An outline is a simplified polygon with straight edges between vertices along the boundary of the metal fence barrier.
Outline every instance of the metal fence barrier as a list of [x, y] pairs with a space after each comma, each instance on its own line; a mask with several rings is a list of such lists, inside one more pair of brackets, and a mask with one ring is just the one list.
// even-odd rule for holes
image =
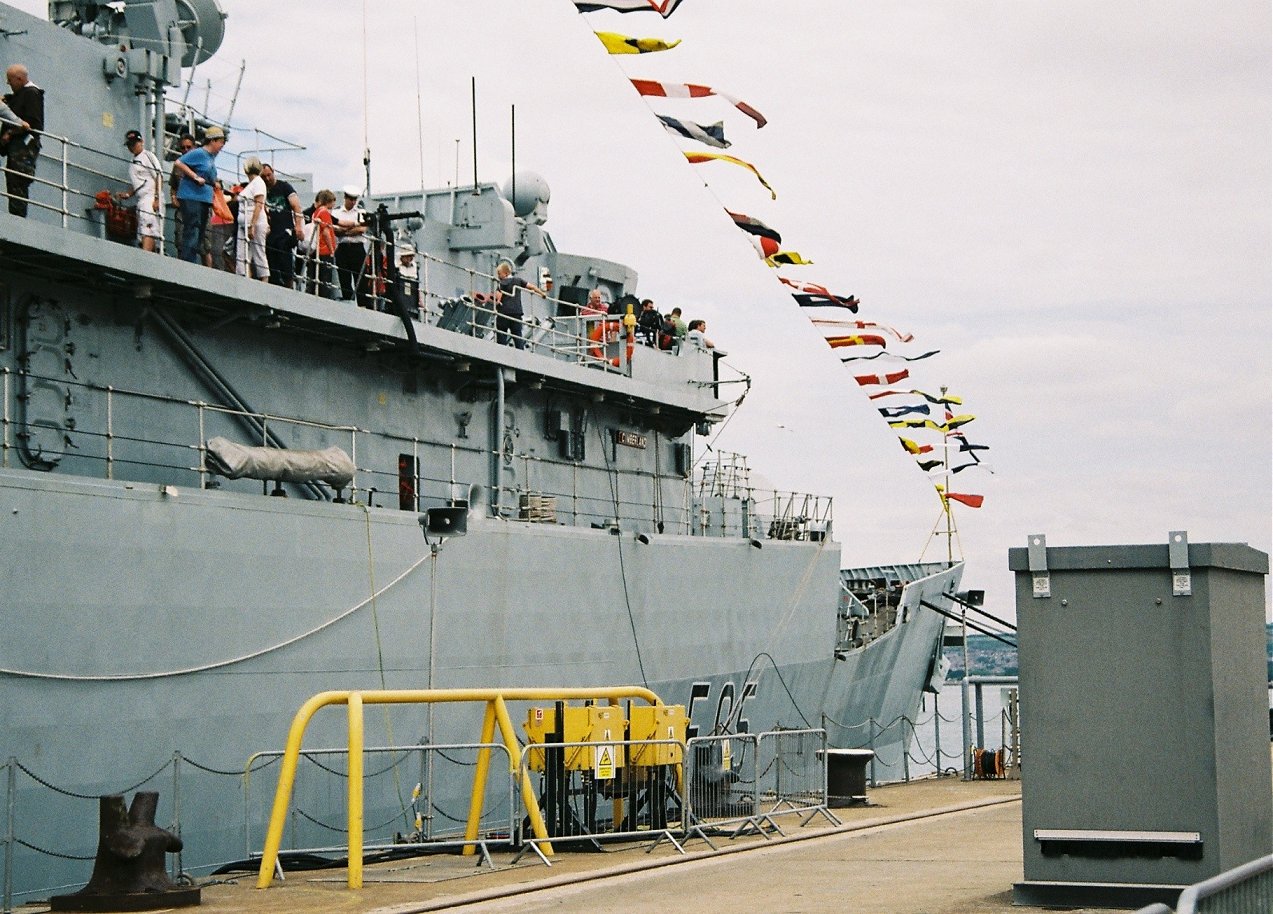
[[527, 850], [535, 852], [546, 865], [552, 866], [537, 845], [586, 841], [598, 846], [602, 839], [653, 839], [646, 852], [650, 853], [666, 839], [683, 855], [685, 851], [671, 828], [681, 820], [684, 805], [681, 786], [686, 746], [675, 739], [532, 743], [523, 748], [519, 762], [518, 784], [534, 783], [531, 773], [538, 774], [539, 802], [547, 830], [547, 839], [523, 834], [523, 848], [511, 862], [517, 863]]
[[[507, 747], [500, 743], [458, 743], [364, 747], [365, 755], [398, 755], [377, 769], [364, 772], [364, 789], [371, 792], [378, 779], [391, 775], [382, 782], [378, 801], [369, 797], [364, 801], [367, 807], [393, 809], [387, 821], [366, 825], [366, 830], [374, 833], [396, 825], [392, 839], [363, 844], [363, 853], [411, 849], [476, 848], [485, 864], [493, 866], [488, 849], [491, 845], [512, 847], [517, 843], [518, 827], [514, 773]], [[474, 838], [464, 837], [465, 819], [447, 812], [447, 802], [466, 805], [467, 796], [437, 797], [433, 789], [434, 781], [456, 783], [464, 780], [453, 776], [457, 768], [473, 768], [481, 751], [494, 751], [503, 756], [503, 769], [496, 764], [486, 782], [483, 810], [493, 810], [496, 818]], [[342, 823], [326, 823], [297, 805], [293, 807], [289, 849], [279, 855], [347, 852], [346, 843], [307, 845], [299, 836], [305, 823], [318, 830], [346, 836], [347, 830]], [[243, 776], [244, 828], [247, 859], [259, 859], [262, 853], [254, 848], [251, 821], [269, 818], [268, 805], [259, 810], [252, 809], [251, 772], [261, 760], [282, 758], [285, 749], [254, 753], [246, 763]], [[305, 749], [299, 755], [329, 781], [347, 781], [349, 773], [324, 761], [330, 757], [343, 758], [348, 765], [349, 748]], [[401, 775], [404, 769], [418, 776], [407, 803], [402, 788]], [[327, 793], [345, 791], [347, 784], [331, 791], [329, 782]], [[435, 825], [438, 818], [450, 821], [451, 825]], [[297, 794], [305, 792], [298, 775]], [[281, 876], [281, 864], [275, 874]]]
[[1273, 910], [1273, 854], [1251, 861], [1188, 887], [1181, 893], [1174, 913], [1168, 905], [1158, 903], [1139, 909], [1135, 914], [1267, 914]]
[[754, 733], [692, 737], [687, 743], [686, 780], [687, 807], [685, 812], [684, 833], [686, 840], [698, 836], [714, 849], [709, 833], [724, 834], [729, 828], [728, 837], [733, 838], [751, 831], [764, 835], [765, 831], [761, 824], [757, 778], [757, 737]]
[[771, 730], [757, 736], [757, 797], [760, 804], [759, 817], [784, 835], [775, 817], [785, 814], [800, 814], [804, 816], [800, 824], [802, 828], [820, 814], [836, 827], [842, 822], [828, 810], [827, 773], [827, 735], [824, 729]]

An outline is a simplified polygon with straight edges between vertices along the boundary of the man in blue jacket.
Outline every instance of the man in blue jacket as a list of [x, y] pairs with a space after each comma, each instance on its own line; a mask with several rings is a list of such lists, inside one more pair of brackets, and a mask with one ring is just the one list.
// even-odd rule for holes
[[222, 128], [213, 126], [206, 129], [202, 146], [183, 154], [173, 166], [182, 175], [177, 194], [179, 213], [183, 225], [179, 255], [182, 260], [193, 263], [200, 262], [203, 239], [207, 230], [213, 195], [213, 188], [218, 176], [214, 160], [225, 144], [226, 138]]

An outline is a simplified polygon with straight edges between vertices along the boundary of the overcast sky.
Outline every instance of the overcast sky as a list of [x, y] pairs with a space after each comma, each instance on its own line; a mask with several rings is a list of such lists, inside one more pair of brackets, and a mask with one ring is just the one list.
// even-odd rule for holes
[[[1186, 529], [1192, 542], [1241, 541], [1268, 552], [1271, 526], [1270, 229], [1270, 7], [1268, 2], [843, 2], [839, 0], [685, 0], [673, 17], [603, 12], [580, 17], [568, 1], [223, 3], [230, 15], [223, 49], [195, 74], [194, 100], [212, 77], [211, 114], [224, 117], [241, 60], [247, 67], [232, 121], [301, 143], [306, 151], [275, 155], [280, 168], [313, 173], [319, 187], [361, 182], [364, 129], [371, 149], [373, 192], [431, 186], [471, 181], [470, 77], [477, 77], [479, 180], [505, 182], [510, 172], [510, 106], [516, 106], [516, 168], [542, 173], [553, 190], [547, 225], [559, 249], [622, 261], [639, 271], [639, 293], [709, 321], [709, 335], [755, 383], [746, 403], [711, 446], [746, 453], [754, 470], [780, 488], [834, 495], [844, 565], [917, 560], [941, 512], [936, 493], [846, 368], [721, 209], [755, 215], [782, 233], [785, 245], [816, 263], [780, 271], [862, 299], [860, 317], [915, 334], [902, 353], [942, 352], [912, 366], [911, 385], [934, 392], [945, 383], [979, 418], [966, 428], [995, 472], [961, 472], [952, 489], [986, 495], [984, 508], [956, 512], [968, 586], [986, 588], [993, 612], [1013, 615], [1006, 551], [1042, 531], [1052, 545], [1165, 542], [1169, 530]], [[690, 165], [662, 127], [654, 111], [704, 123], [724, 121], [731, 154], [753, 162], [778, 193], [774, 201], [746, 170], [721, 163]], [[707, 84], [752, 104], [770, 120], [762, 130], [722, 99], [640, 99], [628, 77]], [[683, 41], [667, 53], [609, 57], [592, 30]], [[230, 149], [244, 152], [256, 142], [240, 129]], [[945, 544], [930, 543], [926, 558], [942, 557]]]

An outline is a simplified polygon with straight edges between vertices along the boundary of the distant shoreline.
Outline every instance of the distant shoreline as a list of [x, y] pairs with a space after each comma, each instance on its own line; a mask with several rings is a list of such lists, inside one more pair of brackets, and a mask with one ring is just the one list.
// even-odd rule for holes
[[[1016, 649], [985, 635], [970, 633], [968, 637], [968, 648], [969, 664], [975, 676], [1018, 676], [1018, 662]], [[947, 646], [943, 653], [950, 666], [946, 681], [958, 682], [963, 680], [963, 648]], [[1268, 681], [1273, 682], [1273, 624], [1267, 624], [1266, 629], [1268, 665]]]

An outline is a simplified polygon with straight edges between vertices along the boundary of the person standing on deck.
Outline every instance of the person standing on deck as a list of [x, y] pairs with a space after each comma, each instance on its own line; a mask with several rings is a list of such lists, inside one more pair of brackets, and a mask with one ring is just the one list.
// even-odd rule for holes
[[44, 91], [30, 81], [27, 68], [21, 64], [13, 64], [6, 70], [6, 80], [11, 90], [3, 99], [17, 119], [24, 124], [6, 126], [3, 132], [7, 155], [6, 190], [9, 196], [8, 209], [11, 214], [25, 218], [28, 212], [29, 188], [33, 181], [40, 148], [40, 135], [44, 129]]
[[295, 280], [295, 248], [303, 230], [303, 217], [298, 195], [290, 183], [278, 178], [271, 164], [265, 163], [260, 174], [267, 188], [266, 207], [269, 223], [269, 233], [266, 240], [266, 250], [269, 266], [269, 280], [272, 284], [293, 287]]
[[345, 301], [354, 300], [357, 282], [366, 256], [364, 237], [366, 233], [366, 214], [358, 204], [361, 189], [353, 185], [346, 185], [343, 190], [343, 206], [331, 210], [337, 242], [334, 260], [338, 275], [341, 297]]
[[521, 300], [521, 290], [526, 289], [546, 298], [546, 293], [540, 288], [520, 277], [513, 275], [511, 263], [502, 260], [497, 266], [496, 275], [498, 287], [495, 293], [496, 309], [496, 340], [499, 345], [511, 345], [520, 350], [525, 349], [525, 340], [523, 336], [523, 324], [524, 310]]
[[200, 261], [212, 203], [212, 185], [217, 180], [216, 157], [226, 143], [225, 131], [213, 125], [205, 131], [203, 145], [184, 154], [176, 162], [174, 168], [183, 175], [177, 194], [183, 226], [179, 258], [193, 264]]
[[[169, 179], [170, 201], [173, 210], [174, 242], [175, 251], [180, 252], [183, 233], [183, 224], [177, 195], [183, 175], [174, 163]], [[193, 135], [186, 133], [179, 137], [177, 155], [181, 156], [195, 148], [197, 144]]]
[[124, 144], [132, 156], [129, 168], [130, 190], [118, 194], [120, 199], [136, 198], [137, 230], [142, 250], [155, 253], [158, 242], [163, 236], [163, 207], [161, 202], [162, 166], [154, 153], [145, 148], [142, 134], [134, 129], [126, 133]]

